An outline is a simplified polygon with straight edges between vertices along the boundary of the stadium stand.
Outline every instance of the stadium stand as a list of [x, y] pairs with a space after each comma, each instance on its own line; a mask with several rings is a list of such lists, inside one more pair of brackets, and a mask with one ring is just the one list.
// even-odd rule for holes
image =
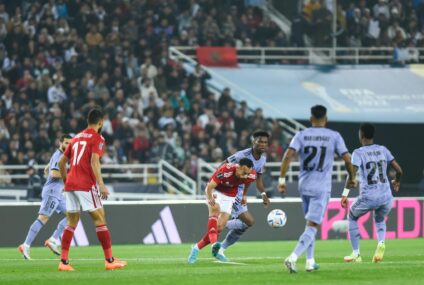
[[[158, 163], [161, 158], [170, 162], [192, 178], [196, 177], [196, 160], [200, 157], [207, 161], [220, 161], [230, 154], [249, 145], [249, 132], [255, 128], [268, 129], [274, 139], [269, 151], [269, 161], [279, 161], [288, 142], [277, 122], [263, 116], [262, 109], [256, 109], [245, 102], [236, 103], [230, 89], [224, 89], [218, 97], [205, 86], [211, 76], [199, 67], [187, 72], [180, 61], [169, 59], [168, 50], [170, 46], [282, 47], [297, 46], [294, 36], [299, 36], [300, 31], [287, 35], [272, 21], [267, 18], [259, 7], [265, 1], [218, 0], [204, 0], [196, 1], [180, 0], [144, 1], [140, 0], [104, 1], [81, 0], [31, 1], [2, 0], [0, 4], [0, 164], [6, 165], [45, 164], [53, 151], [56, 139], [63, 133], [75, 133], [84, 127], [87, 110], [96, 105], [102, 106], [108, 113], [103, 133], [108, 144], [103, 162], [107, 164], [126, 163]], [[358, 1], [349, 6], [350, 1], [339, 1], [340, 26], [347, 40], [339, 40], [340, 45], [352, 46], [360, 40], [362, 46], [392, 46], [396, 44], [422, 46], [423, 6], [420, 1], [383, 1], [378, 4], [374, 1]], [[328, 16], [324, 3], [329, 1], [307, 1], [302, 17], [307, 17], [303, 30], [309, 33], [321, 16]], [[371, 18], [378, 22], [380, 35], [375, 41], [367, 39], [371, 24]], [[3, 174], [0, 184], [7, 185], [15, 183], [7, 177], [7, 170], [0, 169]], [[381, 16], [387, 10], [388, 15], [385, 27]], [[316, 39], [315, 43], [324, 42], [329, 39]], [[309, 12], [309, 3], [317, 3]], [[398, 40], [404, 30], [403, 41]]]

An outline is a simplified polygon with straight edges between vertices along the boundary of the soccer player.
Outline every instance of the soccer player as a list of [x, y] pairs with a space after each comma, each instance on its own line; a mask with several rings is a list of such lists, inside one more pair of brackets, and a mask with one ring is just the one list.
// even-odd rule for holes
[[[127, 262], [114, 258], [112, 254], [112, 247], [110, 233], [106, 225], [105, 214], [101, 199], [107, 199], [109, 193], [104, 183], [101, 173], [100, 157], [101, 159], [105, 145], [105, 140], [100, 134], [103, 124], [104, 113], [98, 109], [91, 109], [88, 114], [88, 127], [73, 138], [59, 161], [59, 167], [61, 175], [65, 184], [65, 193], [68, 223], [64, 231], [62, 238], [62, 245], [61, 260], [58, 267], [59, 271], [74, 271], [69, 262], [68, 255], [71, 242], [73, 237], [74, 231], [80, 219], [80, 210], [88, 211], [96, 227], [96, 233], [104, 251], [106, 271], [125, 267]], [[66, 165], [69, 160], [69, 174], [66, 170]]]
[[[400, 183], [400, 179], [402, 175], [402, 169], [396, 161], [391, 153], [385, 146], [374, 144], [374, 139], [375, 127], [369, 123], [365, 123], [360, 126], [359, 133], [359, 139], [362, 146], [354, 151], [352, 155], [352, 160], [354, 175], [359, 170], [360, 193], [357, 199], [351, 206], [348, 217], [350, 240], [353, 250], [352, 254], [343, 258], [347, 262], [362, 262], [360, 254], [359, 245], [360, 232], [357, 222], [359, 218], [368, 212], [373, 211], [378, 241], [377, 248], [371, 262], [378, 262], [382, 261], [385, 249], [385, 241], [386, 227], [385, 218], [389, 213], [392, 207], [393, 198], [387, 173], [387, 169], [389, 165], [396, 171], [396, 176], [392, 183], [394, 191], [399, 191]], [[348, 205], [349, 185], [346, 185], [342, 197], [341, 204], [345, 209]]]
[[[228, 260], [225, 256], [224, 251], [230, 246], [237, 242], [245, 231], [254, 224], [254, 219], [250, 212], [248, 211], [247, 204], [242, 204], [241, 202], [244, 190], [244, 184], [238, 186], [238, 192], [232, 210], [232, 219], [227, 222], [226, 226], [229, 230], [229, 231], [225, 239], [222, 243], [217, 243], [211, 248], [214, 256], [218, 253], [222, 256], [224, 260]], [[227, 158], [226, 162], [237, 163], [244, 158], [250, 159], [253, 163], [253, 167], [257, 174], [256, 185], [258, 190], [261, 194], [265, 208], [270, 202], [266, 194], [262, 176], [266, 162], [266, 157], [265, 153], [268, 146], [269, 134], [265, 131], [259, 130], [252, 133], [252, 147], [244, 150], [239, 151]]]
[[[47, 180], [43, 186], [42, 195], [42, 200], [37, 219], [33, 223], [30, 227], [25, 240], [24, 243], [19, 246], [18, 249], [25, 259], [30, 260], [30, 248], [32, 243], [42, 228], [48, 221], [54, 212], [62, 214], [66, 214], [66, 208], [65, 199], [62, 192], [64, 184], [59, 171], [58, 162], [62, 154], [71, 141], [71, 136], [67, 134], [61, 136], [59, 141], [60, 143], [59, 147], [52, 156], [49, 163], [45, 168], [45, 172], [47, 176]], [[45, 246], [57, 255], [61, 255], [59, 249], [61, 236], [65, 228], [67, 221], [65, 217], [58, 223], [57, 228], [51, 237], [45, 241]]]
[[[191, 264], [195, 263], [200, 250], [209, 244], [215, 245], [217, 242], [219, 233], [223, 230], [231, 214], [233, 204], [238, 191], [239, 185], [244, 185], [244, 191], [241, 203], [245, 204], [247, 199], [246, 195], [249, 184], [255, 180], [256, 180], [256, 172], [253, 168], [253, 162], [247, 158], [243, 158], [237, 164], [231, 163], [225, 163], [213, 174], [208, 183], [205, 190], [208, 205], [209, 215], [206, 233], [199, 242], [192, 246], [191, 252], [188, 258], [188, 263]], [[213, 256], [221, 261], [227, 261], [218, 252]]]
[[355, 185], [354, 175], [350, 159], [351, 157], [340, 134], [325, 127], [327, 122], [326, 107], [319, 105], [311, 107], [311, 120], [312, 127], [308, 128], [297, 133], [293, 138], [288, 149], [285, 153], [282, 162], [278, 188], [279, 192], [284, 192], [286, 187], [285, 177], [291, 160], [298, 153], [301, 166], [299, 180], [299, 191], [302, 201], [306, 222], [306, 226], [303, 233], [300, 237], [294, 251], [285, 259], [284, 263], [290, 273], [297, 273], [296, 263], [299, 256], [305, 251], [307, 251], [306, 269], [308, 272], [319, 269], [319, 265], [315, 263], [314, 254], [314, 249], [315, 239], [318, 228], [322, 221], [330, 198], [332, 170], [334, 155], [337, 154], [344, 160], [349, 175], [347, 183], [349, 187]]

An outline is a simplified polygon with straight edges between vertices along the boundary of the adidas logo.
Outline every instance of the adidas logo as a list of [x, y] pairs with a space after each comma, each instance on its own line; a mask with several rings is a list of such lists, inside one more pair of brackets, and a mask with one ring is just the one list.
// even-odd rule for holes
[[160, 214], [160, 218], [156, 221], [155, 221], [151, 227], [151, 232], [143, 238], [143, 244], [164, 244], [168, 243], [175, 244], [181, 244], [181, 240], [174, 220], [169, 206], [168, 206], [161, 210]]

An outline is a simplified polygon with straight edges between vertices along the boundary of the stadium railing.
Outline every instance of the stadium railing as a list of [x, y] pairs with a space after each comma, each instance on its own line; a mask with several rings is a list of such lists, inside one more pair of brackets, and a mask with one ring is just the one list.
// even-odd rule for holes
[[[196, 199], [197, 186], [196, 182], [181, 171], [162, 159], [158, 164], [151, 163], [147, 164], [106, 164], [102, 165], [102, 174], [110, 192], [112, 200], [140, 200], [163, 199]], [[24, 200], [27, 194], [26, 186], [29, 177], [25, 172], [28, 167], [27, 165], [0, 165], [0, 199]], [[41, 177], [43, 174], [44, 166], [40, 165], [33, 165]]]
[[[424, 63], [424, 48], [395, 48], [391, 47], [371, 48], [346, 48], [344, 47], [330, 48], [325, 47], [321, 48], [301, 48], [289, 47], [285, 48], [271, 47], [241, 47], [236, 49], [237, 53], [237, 58], [239, 63], [248, 63], [265, 64], [270, 63], [319, 64], [323, 62], [335, 64], [389, 64], [398, 62], [403, 63], [409, 62], [414, 63]], [[174, 46], [169, 49], [170, 55], [179, 56], [177, 52], [181, 53], [192, 60], [196, 60], [196, 47]]]

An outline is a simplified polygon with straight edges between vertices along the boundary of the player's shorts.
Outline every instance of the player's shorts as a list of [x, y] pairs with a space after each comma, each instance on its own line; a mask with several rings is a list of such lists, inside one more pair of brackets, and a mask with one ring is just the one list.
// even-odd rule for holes
[[59, 196], [43, 195], [41, 204], [40, 209], [38, 213], [39, 215], [43, 215], [49, 217], [55, 212], [65, 214], [66, 212], [66, 206], [65, 197], [62, 195]]
[[218, 203], [220, 207], [220, 212], [223, 212], [231, 215], [233, 203], [234, 203], [236, 197], [231, 197], [226, 195], [221, 192], [214, 190], [213, 193], [214, 196], [215, 194], [215, 199], [216, 203]]
[[362, 216], [370, 211], [375, 211], [374, 218], [378, 221], [384, 221], [384, 217], [386, 217], [392, 209], [393, 199], [392, 197], [382, 200], [370, 199], [366, 197], [359, 196], [356, 200], [351, 206], [349, 213], [349, 217], [354, 220], [358, 219]]
[[232, 218], [237, 218], [242, 214], [248, 211], [248, 209], [247, 204], [241, 204], [242, 196], [243, 192], [241, 191], [240, 193], [240, 190], [238, 194], [236, 197], [232, 207], [232, 214], [231, 212]]
[[313, 222], [317, 224], [321, 224], [325, 214], [330, 197], [330, 193], [325, 192], [315, 195], [301, 195], [302, 203], [303, 208], [306, 220]]
[[91, 212], [103, 207], [98, 189], [94, 186], [91, 191], [85, 192], [87, 191], [69, 191], [65, 192], [66, 202], [66, 207], [68, 212], [78, 212], [83, 211], [87, 211]]

